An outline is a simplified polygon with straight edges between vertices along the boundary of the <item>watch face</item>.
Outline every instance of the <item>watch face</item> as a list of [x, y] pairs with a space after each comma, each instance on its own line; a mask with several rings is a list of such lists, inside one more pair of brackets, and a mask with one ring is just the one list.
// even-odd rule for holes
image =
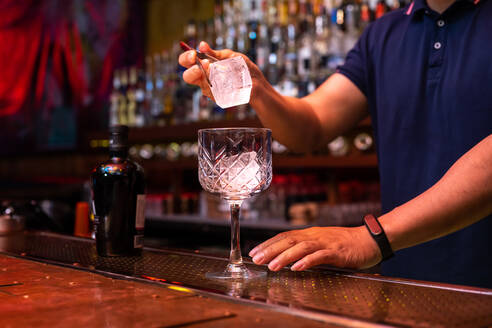
[[380, 226], [373, 215], [367, 215], [364, 219], [372, 234], [377, 235], [381, 234], [382, 232], [382, 230]]

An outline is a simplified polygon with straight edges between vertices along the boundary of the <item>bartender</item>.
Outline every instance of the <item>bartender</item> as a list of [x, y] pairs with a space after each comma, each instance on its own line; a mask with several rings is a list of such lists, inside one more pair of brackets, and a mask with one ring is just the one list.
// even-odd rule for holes
[[[348, 53], [345, 63], [313, 93], [300, 99], [280, 95], [266, 80], [256, 65], [241, 54], [228, 50], [214, 51], [204, 41], [199, 45], [200, 50], [221, 59], [242, 55], [247, 62], [253, 81], [251, 104], [264, 126], [271, 128], [276, 139], [295, 151], [308, 151], [321, 146], [352, 129], [366, 116], [371, 115], [377, 147], [381, 184], [383, 215], [377, 218], [368, 215], [364, 219], [365, 225], [357, 227], [318, 227], [281, 233], [254, 248], [250, 253], [255, 264], [267, 264], [270, 270], [277, 271], [290, 264], [293, 271], [300, 271], [321, 264], [350, 268], [367, 268], [381, 262], [383, 275], [492, 288], [492, 177], [492, 43], [489, 38], [492, 27], [492, 0], [415, 0], [406, 7], [383, 16], [366, 29], [353, 49]], [[180, 56], [179, 63], [188, 68], [183, 75], [185, 82], [200, 86], [206, 95], [211, 95], [200, 69], [195, 64], [195, 51], [187, 51]]]

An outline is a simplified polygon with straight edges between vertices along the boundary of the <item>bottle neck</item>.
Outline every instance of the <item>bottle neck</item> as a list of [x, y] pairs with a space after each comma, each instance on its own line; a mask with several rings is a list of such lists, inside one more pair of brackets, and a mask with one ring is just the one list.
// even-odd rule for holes
[[116, 158], [114, 157], [121, 158], [127, 158], [128, 156], [128, 148], [122, 148], [120, 149], [111, 149], [109, 150], [109, 154], [110, 158]]

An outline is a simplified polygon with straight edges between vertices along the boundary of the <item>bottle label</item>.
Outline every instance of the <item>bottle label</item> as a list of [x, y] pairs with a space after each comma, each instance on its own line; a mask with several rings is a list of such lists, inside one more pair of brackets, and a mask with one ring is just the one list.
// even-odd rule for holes
[[135, 222], [137, 230], [144, 229], [145, 219], [145, 202], [146, 198], [145, 194], [139, 194], [138, 196], [137, 194], [136, 214], [136, 218]]

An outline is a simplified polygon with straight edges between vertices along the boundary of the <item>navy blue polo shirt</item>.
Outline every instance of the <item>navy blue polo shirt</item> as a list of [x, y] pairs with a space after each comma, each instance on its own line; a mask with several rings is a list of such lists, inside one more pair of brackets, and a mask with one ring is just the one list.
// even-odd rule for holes
[[[415, 0], [405, 8], [387, 14], [369, 26], [347, 56], [345, 64], [338, 71], [349, 78], [367, 97], [375, 135], [379, 164], [383, 211], [387, 212], [420, 194], [437, 182], [453, 164], [466, 152], [492, 132], [492, 0], [458, 0], [442, 14], [432, 11], [423, 0]], [[384, 275], [468, 285], [482, 286], [492, 288], [492, 217], [488, 217], [456, 233], [413, 247], [397, 252], [396, 256], [381, 265]]]

